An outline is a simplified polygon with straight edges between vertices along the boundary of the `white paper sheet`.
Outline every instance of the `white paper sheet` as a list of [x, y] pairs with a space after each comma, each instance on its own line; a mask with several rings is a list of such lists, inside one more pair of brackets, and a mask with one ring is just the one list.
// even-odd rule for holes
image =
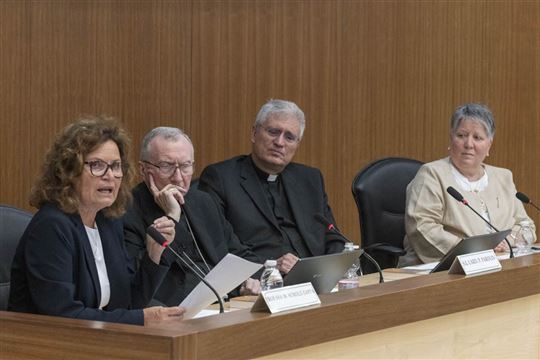
[[[205, 280], [211, 284], [221, 297], [234, 289], [262, 267], [264, 265], [251, 262], [232, 254], [228, 254], [205, 276]], [[183, 319], [191, 319], [203, 309], [204, 309], [217, 300], [215, 294], [201, 281], [185, 299], [179, 306], [186, 307], [186, 312]]]
[[426, 273], [433, 269], [439, 262], [431, 262], [433, 263], [428, 263], [410, 266], [409, 266], [402, 268], [411, 271], [418, 271], [419, 273], [426, 272]]
[[199, 313], [192, 317], [195, 318], [199, 318], [216, 315], [219, 314], [219, 310], [213, 310], [203, 309], [203, 310], [199, 312]]

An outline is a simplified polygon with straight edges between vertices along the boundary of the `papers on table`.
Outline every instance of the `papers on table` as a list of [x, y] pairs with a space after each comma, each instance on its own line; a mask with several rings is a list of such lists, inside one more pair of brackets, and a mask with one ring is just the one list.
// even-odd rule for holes
[[215, 315], [219, 314], [219, 310], [215, 310], [203, 309], [203, 310], [196, 314], [193, 318], [200, 318]]
[[[221, 297], [234, 289], [262, 267], [263, 265], [248, 261], [232, 254], [228, 254], [205, 276], [205, 280], [211, 284]], [[217, 300], [215, 294], [202, 282], [200, 282], [179, 306], [186, 307], [186, 312], [183, 319], [191, 319], [201, 311]]]
[[418, 273], [428, 273], [439, 263], [437, 262], [434, 262], [430, 263], [416, 265], [410, 266], [408, 266], [401, 269], [403, 270]]

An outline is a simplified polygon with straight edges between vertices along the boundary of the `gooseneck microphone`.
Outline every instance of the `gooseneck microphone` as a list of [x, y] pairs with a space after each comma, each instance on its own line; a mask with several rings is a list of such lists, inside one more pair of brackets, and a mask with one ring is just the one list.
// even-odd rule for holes
[[[499, 230], [492, 224], [480, 214], [472, 207], [469, 204], [467, 200], [463, 197], [461, 193], [451, 186], [447, 187], [447, 192], [455, 199], [466, 206], [471, 210], [495, 231], [499, 232]], [[510, 243], [507, 238], [503, 239], [505, 240], [510, 250], [510, 258], [514, 258], [514, 254]]]
[[[314, 216], [317, 221], [323, 225], [327, 227], [327, 229], [342, 238], [346, 242], [352, 242], [343, 234], [336, 228], [334, 224], [330, 222], [327, 218], [322, 215], [318, 213], [314, 215]], [[360, 256], [365, 256], [376, 268], [379, 274], [379, 283], [384, 283], [384, 279], [382, 271], [378, 263], [368, 254], [362, 249], [361, 250]]]
[[528, 196], [521, 192], [517, 192], [516, 195], [517, 198], [522, 202], [526, 204], [529, 204], [535, 208], [540, 211], [540, 209], [536, 204], [532, 202]]
[[[459, 193], [456, 189], [451, 186], [450, 185], [447, 189], [447, 192], [455, 199], [459, 202], [464, 203], [462, 204], [468, 205], [468, 203], [464, 198], [461, 193]], [[480, 216], [474, 209], [472, 210]], [[482, 218], [484, 221], [486, 220], [482, 217]]]
[[[199, 273], [200, 269], [197, 269], [191, 266], [185, 259], [169, 246], [168, 242], [158, 230], [151, 225], [147, 229], [147, 233], [159, 244], [168, 249], [190, 270], [213, 292], [218, 300], [220, 309], [220, 313], [224, 313], [224, 308], [223, 301], [213, 286], [208, 282], [204, 278], [204, 272], [202, 275]], [[182, 254], [192, 263], [196, 266], [186, 253]]]

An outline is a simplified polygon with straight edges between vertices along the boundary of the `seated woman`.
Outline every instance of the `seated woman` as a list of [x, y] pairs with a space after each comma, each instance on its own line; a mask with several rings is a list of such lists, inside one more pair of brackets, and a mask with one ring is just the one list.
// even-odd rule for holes
[[[449, 157], [423, 165], [407, 188], [405, 222], [406, 234], [404, 241], [406, 255], [400, 258], [399, 266], [404, 266], [438, 261], [463, 238], [488, 233], [494, 231], [485, 222], [449, 195], [446, 190], [450, 185], [461, 192], [473, 208], [500, 230], [512, 229], [513, 237], [518, 232], [520, 221], [529, 220], [534, 233], [534, 224], [527, 215], [521, 202], [515, 196], [516, 190], [510, 170], [484, 164], [484, 160], [489, 154], [495, 131], [493, 116], [487, 107], [477, 104], [466, 104], [457, 108], [451, 118]], [[508, 249], [504, 241], [495, 249], [500, 251]]]
[[[144, 309], [169, 269], [159, 264], [163, 248], [147, 236], [148, 255], [137, 274], [133, 270], [124, 247], [123, 230], [120, 218], [130, 198], [130, 186], [134, 173], [129, 162], [129, 138], [113, 119], [102, 117], [85, 117], [66, 127], [58, 136], [47, 154], [39, 177], [31, 193], [30, 204], [40, 209], [32, 219], [20, 241], [12, 264], [11, 287], [8, 310], [15, 311], [121, 323], [144, 324], [154, 321], [181, 319], [184, 309], [177, 307], [166, 308], [154, 307]], [[153, 225], [169, 242], [174, 240], [174, 225], [172, 221], [164, 217], [155, 220]]]

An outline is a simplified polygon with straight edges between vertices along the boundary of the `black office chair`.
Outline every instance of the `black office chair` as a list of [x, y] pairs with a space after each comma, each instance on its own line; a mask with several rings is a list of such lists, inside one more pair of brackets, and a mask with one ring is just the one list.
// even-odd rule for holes
[[16, 208], [0, 204], [0, 310], [4, 311], [7, 309], [10, 287], [11, 266], [16, 248], [21, 237], [32, 217], [32, 214]]
[[[414, 177], [423, 163], [419, 161], [405, 158], [383, 158], [372, 163], [360, 171], [355, 177], [352, 184], [352, 192], [359, 212], [359, 216], [362, 244], [362, 248], [377, 261], [382, 269], [392, 267], [396, 267], [400, 256], [405, 255], [403, 247], [403, 239], [405, 235], [404, 215], [405, 211], [406, 190], [407, 186]], [[362, 257], [362, 269], [364, 273], [371, 273], [376, 271], [375, 267]]]

